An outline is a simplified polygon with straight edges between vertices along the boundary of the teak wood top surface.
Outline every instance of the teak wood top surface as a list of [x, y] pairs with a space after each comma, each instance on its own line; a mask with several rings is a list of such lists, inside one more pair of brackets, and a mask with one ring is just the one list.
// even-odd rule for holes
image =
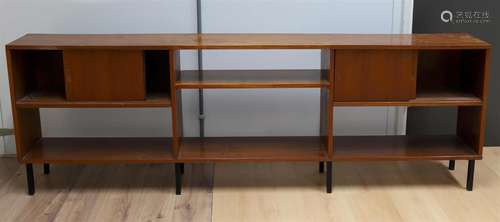
[[6, 45], [8, 49], [77, 49], [82, 48], [131, 49], [318, 49], [325, 48], [348, 49], [471, 49], [481, 49], [490, 48], [489, 44], [468, 34], [462, 33], [455, 33], [451, 34], [28, 34]]

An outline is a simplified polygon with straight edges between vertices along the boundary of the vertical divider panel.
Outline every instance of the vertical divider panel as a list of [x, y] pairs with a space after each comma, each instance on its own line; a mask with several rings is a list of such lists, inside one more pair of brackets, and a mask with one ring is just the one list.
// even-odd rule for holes
[[183, 135], [182, 106], [182, 95], [181, 89], [176, 89], [176, 83], [180, 77], [180, 54], [179, 50], [175, 50], [171, 49], [169, 52], [169, 69], [171, 94], [171, 98], [172, 128], [172, 150], [176, 159], [178, 156], [180, 151], [180, 147], [181, 139]]
[[321, 87], [320, 97], [320, 135], [326, 148], [327, 153], [330, 160], [333, 158], [333, 97], [334, 89], [333, 91], [334, 83], [334, 50], [330, 49], [321, 49], [321, 61], [322, 79], [327, 79], [329, 83], [327, 87]]
[[[475, 82], [473, 91], [482, 99], [483, 104], [479, 107], [458, 107], [457, 128], [457, 135], [461, 138], [480, 155], [482, 154], [484, 143], [484, 136], [485, 122], [487, 107], [488, 86], [490, 55], [490, 49], [487, 49], [483, 51], [482, 50], [483, 56], [473, 56], [482, 60], [483, 61], [474, 61], [470, 64], [476, 64], [480, 67], [467, 68], [466, 66], [463, 70], [468, 70], [468, 76], [475, 76], [476, 78], [480, 78], [479, 81], [471, 81]], [[466, 63], [461, 65], [467, 65]]]
[[17, 158], [19, 162], [24, 162], [23, 158], [29, 150], [32, 145], [37, 142], [37, 140], [41, 138], [41, 127], [39, 109], [21, 109], [16, 107], [17, 100], [24, 96], [27, 83], [25, 77], [25, 64], [20, 60], [27, 59], [19, 52], [14, 56], [14, 51], [7, 49], [6, 53], [7, 63], [10, 85], [11, 103], [14, 123]]

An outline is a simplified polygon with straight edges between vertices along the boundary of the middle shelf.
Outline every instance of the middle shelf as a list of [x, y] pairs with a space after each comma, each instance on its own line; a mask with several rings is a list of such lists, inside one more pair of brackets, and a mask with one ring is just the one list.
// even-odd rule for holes
[[334, 106], [340, 107], [341, 106], [395, 106], [418, 107], [442, 107], [465, 106], [479, 106], [483, 105], [483, 101], [478, 97], [471, 93], [466, 93], [457, 91], [448, 91], [440, 91], [418, 92], [415, 99], [404, 100], [396, 101], [398, 100], [378, 101], [334, 101]]
[[167, 93], [153, 93], [147, 94], [145, 100], [113, 101], [70, 101], [66, 100], [65, 96], [59, 93], [31, 93], [18, 100], [15, 105], [19, 108], [124, 108], [147, 107], [151, 108], [156, 107], [171, 107], [170, 95]]
[[[325, 137], [314, 136], [308, 137], [284, 136], [282, 137], [211, 137], [201, 138], [187, 137], [182, 139], [177, 159], [172, 152], [172, 140], [168, 138], [43, 138], [34, 143], [22, 160], [31, 163], [149, 163], [196, 162], [261, 162], [324, 161], [328, 160]], [[481, 155], [459, 137], [454, 135], [425, 135], [421, 136], [334, 136], [333, 161], [358, 160], [438, 160], [461, 159], [480, 159]]]
[[[196, 89], [199, 88], [316, 88], [329, 86], [328, 75], [328, 70], [311, 69], [309, 70], [205, 70], [201, 71], [195, 70], [189, 70], [181, 71], [180, 76], [175, 85], [176, 88]], [[202, 73], [203, 79], [198, 78]]]

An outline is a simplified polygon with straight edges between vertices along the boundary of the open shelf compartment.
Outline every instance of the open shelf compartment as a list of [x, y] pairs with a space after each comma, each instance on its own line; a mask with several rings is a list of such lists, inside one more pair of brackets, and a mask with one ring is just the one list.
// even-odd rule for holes
[[325, 87], [329, 85], [328, 76], [328, 70], [311, 69], [309, 70], [202, 70], [204, 71], [190, 70], [182, 71], [180, 76], [175, 85], [178, 88], [194, 89], [199, 88], [314, 88]]
[[[396, 73], [398, 81], [401, 76], [413, 76], [416, 68], [416, 81], [404, 88], [412, 89], [414, 95], [405, 99], [389, 99], [385, 98], [371, 99], [348, 99], [336, 98], [334, 102], [335, 106], [443, 106], [482, 106], [485, 95], [484, 88], [486, 57], [487, 50], [483, 49], [435, 49], [431, 50], [418, 50], [416, 57], [416, 63], [403, 69]], [[388, 77], [379, 81], [377, 86], [372, 86], [371, 82], [366, 82], [365, 73], [360, 71], [354, 74], [361, 76], [351, 82], [341, 82], [336, 80], [335, 84], [346, 88], [345, 91], [352, 90], [351, 84], [359, 88], [353, 93], [366, 92], [364, 96], [368, 98], [371, 92], [366, 90], [367, 87], [374, 87], [371, 91], [376, 91], [380, 88], [395, 90], [398, 83], [394, 82]], [[386, 97], [390, 97], [395, 95], [399, 95], [407, 90], [398, 89], [396, 92], [387, 93]], [[386, 72], [373, 73], [380, 79], [387, 75]], [[343, 79], [338, 77], [343, 73], [336, 73], [343, 71], [335, 69], [336, 78]], [[336, 96], [343, 96], [337, 94], [341, 87], [335, 87], [337, 93]], [[383, 88], [380, 84], [386, 84]], [[351, 66], [356, 67], [358, 63]]]
[[11, 62], [11, 71], [13, 72], [14, 80], [16, 83], [16, 98], [28, 98], [33, 96], [38, 98], [55, 97], [65, 98], [65, 85], [63, 61], [63, 54], [62, 50], [10, 50]]
[[155, 98], [170, 98], [170, 73], [170, 54], [169, 50], [145, 50], [144, 53], [145, 75], [146, 81], [146, 98], [154, 99]]
[[417, 72], [417, 100], [429, 103], [453, 104], [462, 106], [467, 105], [475, 105], [480, 106], [484, 97], [483, 87], [485, 75], [485, 62], [486, 50], [467, 49], [461, 50], [419, 50]]
[[[22, 77], [15, 80], [16, 84], [24, 88], [16, 91], [20, 92], [15, 105], [19, 108], [110, 108], [116, 107], [118, 108], [131, 107], [171, 107], [170, 97], [169, 60], [169, 50], [147, 50], [138, 53], [143, 53], [143, 61], [135, 61], [137, 56], [127, 59], [134, 59], [135, 63], [143, 63], [144, 73], [138, 73], [135, 75], [144, 75], [144, 82], [145, 86], [141, 86], [145, 91], [143, 99], [125, 100], [102, 100], [68, 99], [66, 90], [72, 85], [73, 91], [79, 89], [77, 84], [73, 83], [69, 84], [67, 78], [71, 78], [67, 75], [65, 65], [70, 65], [73, 63], [68, 62], [64, 65], [63, 58], [64, 50], [12, 50], [12, 62], [16, 71], [15, 75]], [[121, 53], [113, 51], [95, 52], [91, 51], [91, 55], [111, 54], [114, 55]], [[86, 80], [78, 84], [86, 85]], [[29, 81], [24, 82], [26, 78], [31, 80]], [[81, 72], [86, 72], [82, 67]]]
[[365, 160], [448, 160], [477, 159], [481, 159], [481, 155], [474, 151], [474, 149], [466, 144], [460, 137], [453, 135], [423, 135], [419, 136], [334, 136], [334, 160], [344, 160], [348, 161]]
[[96, 163], [163, 163], [174, 162], [174, 158], [171, 152], [171, 139], [167, 138], [43, 138], [34, 143], [22, 160], [26, 163]]
[[285, 162], [290, 161], [321, 161], [327, 159], [327, 154], [325, 146], [321, 137], [222, 137], [194, 138], [182, 138], [180, 149], [179, 160], [186, 162], [254, 162], [281, 161]]

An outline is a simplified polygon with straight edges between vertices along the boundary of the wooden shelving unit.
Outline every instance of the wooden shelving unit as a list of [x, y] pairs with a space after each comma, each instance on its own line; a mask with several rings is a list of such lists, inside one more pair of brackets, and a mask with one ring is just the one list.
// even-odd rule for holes
[[[21, 163], [26, 164], [29, 195], [34, 193], [33, 164], [44, 164], [45, 173], [49, 173], [49, 164], [174, 163], [176, 168], [176, 193], [181, 194], [183, 163], [212, 162], [293, 162], [304, 161], [319, 162], [321, 172], [326, 161], [326, 192], [332, 191], [332, 161], [427, 160], [450, 160], [450, 170], [456, 160], [469, 160], [467, 189], [472, 190], [474, 161], [482, 158], [490, 49], [490, 45], [467, 34], [364, 35], [328, 34], [199, 34], [89, 35], [29, 34], [7, 45], [7, 55], [18, 159]], [[320, 91], [320, 124], [317, 137], [239, 137], [191, 138], [183, 136], [182, 89], [235, 89], [239, 88], [315, 88]], [[149, 108], [166, 107], [171, 108], [172, 136], [160, 138], [42, 138], [39, 108]], [[455, 107], [458, 111], [456, 135], [386, 136], [333, 136], [333, 109], [338, 106], [386, 106]], [[321, 49], [321, 66], [315, 70], [180, 70], [180, 51], [194, 49]]]

